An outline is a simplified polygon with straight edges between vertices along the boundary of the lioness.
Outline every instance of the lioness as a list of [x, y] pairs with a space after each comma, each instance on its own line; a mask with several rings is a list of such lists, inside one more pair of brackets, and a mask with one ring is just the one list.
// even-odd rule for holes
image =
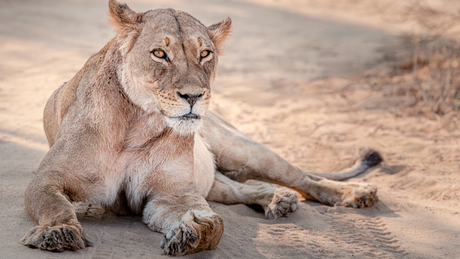
[[[223, 219], [211, 210], [206, 200], [229, 204], [257, 204], [263, 207], [267, 220], [282, 217], [296, 210], [298, 199], [294, 190], [263, 184], [255, 186], [244, 184], [247, 179], [255, 179], [290, 187], [306, 197], [326, 204], [357, 207], [371, 206], [376, 200], [377, 189], [374, 184], [338, 182], [304, 172], [293, 166], [266, 147], [245, 136], [208, 109], [219, 54], [231, 28], [231, 18], [207, 27], [187, 13], [170, 9], [153, 10], [137, 14], [126, 5], [109, 0], [109, 14], [117, 34], [99, 53], [91, 57], [73, 78], [55, 91], [47, 103], [44, 112], [44, 127], [50, 147], [25, 193], [25, 206], [28, 213], [39, 225], [31, 229], [21, 240], [24, 245], [54, 251], [82, 249], [90, 245], [77, 218], [71, 202], [84, 201], [101, 204], [106, 208], [120, 214], [142, 214], [144, 222], [152, 229], [165, 235], [160, 245], [168, 255], [181, 255], [216, 248], [224, 230]], [[354, 176], [381, 162], [381, 158], [377, 152], [368, 152], [353, 169], [343, 173], [329, 174], [329, 178], [341, 180]]]

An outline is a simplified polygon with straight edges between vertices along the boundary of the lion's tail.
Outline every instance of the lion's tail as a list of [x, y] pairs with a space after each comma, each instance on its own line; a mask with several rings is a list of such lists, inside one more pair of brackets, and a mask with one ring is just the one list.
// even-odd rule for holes
[[376, 151], [371, 149], [366, 149], [361, 152], [360, 158], [351, 169], [342, 172], [332, 173], [304, 172], [310, 175], [313, 175], [321, 177], [332, 180], [341, 181], [349, 179], [357, 176], [380, 164], [383, 160], [382, 156]]

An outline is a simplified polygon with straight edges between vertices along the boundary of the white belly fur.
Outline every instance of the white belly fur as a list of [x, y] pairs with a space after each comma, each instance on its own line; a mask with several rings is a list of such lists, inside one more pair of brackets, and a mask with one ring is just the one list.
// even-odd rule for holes
[[197, 188], [198, 192], [202, 194], [206, 198], [212, 186], [214, 180], [215, 166], [215, 162], [214, 155], [210, 152], [207, 144], [203, 138], [201, 137], [199, 133], [195, 133], [194, 153], [194, 173], [195, 181]]

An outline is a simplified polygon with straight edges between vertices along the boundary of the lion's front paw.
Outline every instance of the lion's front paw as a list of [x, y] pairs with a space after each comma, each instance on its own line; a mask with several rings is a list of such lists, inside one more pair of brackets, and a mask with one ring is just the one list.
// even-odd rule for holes
[[91, 242], [90, 242], [84, 238], [83, 233], [81, 226], [71, 225], [61, 224], [63, 225], [52, 226], [54, 227], [44, 226], [39, 226], [31, 228], [25, 235], [21, 240], [21, 243], [29, 247], [52, 251], [62, 251], [66, 249], [71, 250], [77, 250], [85, 248], [87, 246], [91, 246]]
[[160, 245], [164, 250], [167, 255], [182, 255], [187, 254], [189, 250], [193, 250], [197, 247], [199, 242], [198, 239], [198, 234], [194, 228], [187, 225], [181, 222], [181, 225], [172, 230], [170, 230], [162, 240]]
[[297, 205], [298, 199], [296, 192], [286, 188], [279, 188], [275, 190], [273, 198], [271, 202], [265, 209], [265, 215], [266, 219], [270, 219], [271, 220], [276, 219], [280, 217], [288, 217], [289, 213], [293, 212], [297, 209]]
[[354, 183], [346, 189], [341, 198], [341, 202], [336, 205], [356, 208], [363, 208], [372, 206], [377, 200], [376, 193], [377, 195], [377, 188], [375, 184], [369, 183]]
[[179, 226], [169, 231], [162, 240], [160, 245], [164, 250], [165, 254], [175, 256], [198, 252], [198, 251], [214, 249], [219, 242], [223, 232], [223, 220], [219, 215], [207, 213], [210, 215], [208, 216], [199, 216], [192, 211], [188, 211], [184, 216]]

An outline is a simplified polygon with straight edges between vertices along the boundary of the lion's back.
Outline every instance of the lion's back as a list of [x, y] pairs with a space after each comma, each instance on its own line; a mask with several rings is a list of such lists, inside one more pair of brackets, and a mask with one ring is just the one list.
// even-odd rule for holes
[[54, 144], [56, 135], [60, 127], [63, 120], [74, 103], [77, 98], [77, 90], [81, 87], [87, 87], [103, 63], [107, 51], [114, 40], [111, 40], [96, 54], [90, 57], [83, 67], [71, 80], [65, 83], [58, 88], [54, 92], [48, 100], [44, 110], [44, 129], [50, 148]]

